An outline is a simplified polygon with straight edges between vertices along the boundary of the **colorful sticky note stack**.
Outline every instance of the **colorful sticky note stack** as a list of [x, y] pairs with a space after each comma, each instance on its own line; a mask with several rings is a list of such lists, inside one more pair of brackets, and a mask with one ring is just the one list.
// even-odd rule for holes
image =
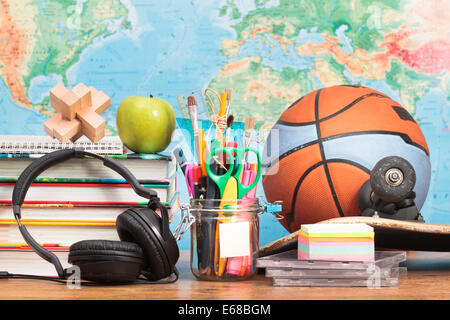
[[320, 260], [343, 261], [374, 261], [374, 231], [372, 227], [365, 224], [306, 224], [301, 226], [298, 239], [298, 260]]

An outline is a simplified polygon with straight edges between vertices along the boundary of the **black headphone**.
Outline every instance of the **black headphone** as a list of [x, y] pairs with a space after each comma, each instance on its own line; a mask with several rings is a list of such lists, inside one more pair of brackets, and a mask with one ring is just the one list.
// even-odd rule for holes
[[[70, 246], [68, 262], [79, 267], [81, 279], [91, 281], [103, 283], [128, 283], [136, 281], [142, 275], [150, 281], [157, 281], [175, 274], [177, 280], [178, 274], [175, 265], [179, 257], [179, 251], [177, 243], [169, 228], [169, 221], [167, 209], [159, 200], [155, 191], [141, 186], [138, 181], [128, 169], [112, 158], [105, 157], [79, 149], [66, 149], [49, 153], [34, 161], [22, 172], [15, 185], [12, 197], [13, 210], [19, 229], [27, 244], [41, 257], [55, 266], [59, 279], [67, 280], [72, 274], [68, 269], [63, 269], [61, 263], [55, 254], [45, 249], [36, 242], [21, 222], [21, 207], [30, 186], [37, 176], [50, 167], [75, 157], [82, 158], [87, 156], [102, 160], [104, 165], [115, 171], [126, 180], [137, 194], [149, 200], [147, 208], [129, 208], [118, 216], [116, 222], [116, 228], [121, 241], [101, 240], [85, 240], [75, 243]], [[160, 210], [161, 216], [156, 213], [156, 209]]]

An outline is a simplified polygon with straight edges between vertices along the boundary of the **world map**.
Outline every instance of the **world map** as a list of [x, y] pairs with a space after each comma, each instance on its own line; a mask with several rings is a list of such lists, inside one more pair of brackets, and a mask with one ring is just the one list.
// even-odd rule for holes
[[[131, 95], [144, 96], [152, 95], [169, 100], [180, 119], [186, 114], [178, 106], [176, 95], [208, 87], [218, 90], [232, 88], [232, 111], [236, 121], [242, 122], [247, 115], [255, 116], [259, 129], [269, 129], [287, 106], [305, 94], [319, 88], [340, 84], [356, 84], [373, 88], [391, 97], [409, 110], [421, 126], [430, 148], [432, 171], [430, 190], [421, 214], [431, 223], [450, 223], [450, 131], [449, 121], [450, 75], [450, 0], [428, 0], [425, 5], [421, 0], [384, 1], [378, 0], [319, 0], [315, 1], [255, 0], [154, 1], [136, 0], [57, 0], [0, 0], [0, 134], [45, 135], [43, 124], [55, 110], [49, 105], [49, 89], [61, 82], [70, 88], [81, 82], [105, 92], [111, 97], [112, 107], [103, 115], [107, 121], [107, 134], [117, 134], [115, 116], [120, 102]], [[272, 238], [277, 238], [284, 230], [271, 220], [265, 227], [272, 229]], [[174, 135], [173, 144], [183, 143], [183, 134]]]

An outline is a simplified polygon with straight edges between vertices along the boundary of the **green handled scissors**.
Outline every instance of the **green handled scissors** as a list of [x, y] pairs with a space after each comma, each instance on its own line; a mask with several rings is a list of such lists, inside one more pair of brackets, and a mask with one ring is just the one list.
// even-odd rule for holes
[[[241, 199], [257, 185], [261, 174], [261, 160], [259, 152], [257, 150], [250, 148], [241, 148], [224, 147], [211, 150], [206, 163], [206, 170], [209, 177], [215, 182], [219, 189], [221, 198], [222, 198], [224, 191], [229, 179], [232, 177], [236, 178], [238, 190], [237, 198]], [[252, 152], [256, 154], [258, 163], [257, 174], [253, 182], [249, 185], [244, 185], [240, 182], [240, 178], [243, 167], [243, 163], [244, 155], [248, 152]], [[235, 159], [230, 164], [226, 172], [222, 175], [218, 175], [212, 172], [210, 163], [213, 156], [221, 153], [225, 154], [227, 159]]]

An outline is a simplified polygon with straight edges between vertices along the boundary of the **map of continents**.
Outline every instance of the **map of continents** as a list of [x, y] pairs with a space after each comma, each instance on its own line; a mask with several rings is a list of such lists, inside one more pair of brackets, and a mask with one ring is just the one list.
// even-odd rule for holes
[[[233, 88], [232, 105], [237, 122], [249, 114], [255, 115], [261, 129], [269, 129], [285, 108], [301, 96], [318, 88], [339, 84], [361, 84], [383, 92], [399, 102], [409, 110], [420, 124], [430, 148], [433, 173], [429, 195], [422, 212], [429, 222], [450, 224], [450, 151], [449, 108], [450, 80], [448, 72], [450, 68], [450, 2], [446, 0], [430, 0], [425, 3], [418, 0], [385, 1], [367, 0], [280, 1], [272, 0], [145, 1], [141, 0], [57, 0], [0, 0], [0, 134], [45, 134], [42, 125], [54, 110], [49, 105], [48, 91], [60, 81], [70, 88], [81, 82], [106, 92], [112, 98], [112, 106], [105, 114], [108, 133], [116, 134], [115, 115], [119, 104], [127, 96], [152, 94], [170, 101], [179, 117], [183, 114], [177, 107], [176, 95], [195, 89], [209, 87], [219, 90], [229, 87]], [[182, 135], [178, 133], [173, 143], [181, 143]]]

